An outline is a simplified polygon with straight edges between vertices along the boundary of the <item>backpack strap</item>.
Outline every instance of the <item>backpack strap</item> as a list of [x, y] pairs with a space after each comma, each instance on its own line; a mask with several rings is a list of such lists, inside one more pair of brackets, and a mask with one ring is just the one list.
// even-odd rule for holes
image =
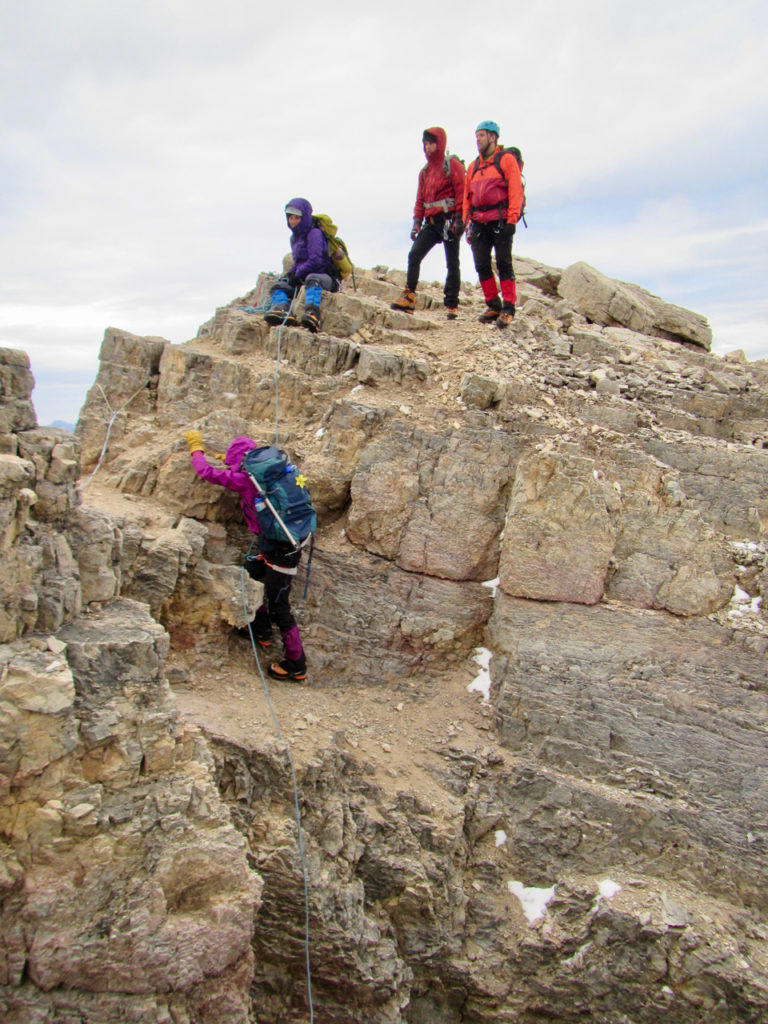
[[[507, 201], [502, 201], [498, 206], [488, 207], [470, 207], [470, 218], [474, 211], [483, 211], [491, 209], [497, 209], [499, 224], [505, 219], [504, 215], [508, 205]], [[494, 154], [493, 165], [504, 181], [508, 181], [501, 168], [501, 158], [507, 150], [498, 146]], [[471, 175], [473, 178], [480, 166], [480, 155], [475, 160], [472, 166], [472, 171]]]

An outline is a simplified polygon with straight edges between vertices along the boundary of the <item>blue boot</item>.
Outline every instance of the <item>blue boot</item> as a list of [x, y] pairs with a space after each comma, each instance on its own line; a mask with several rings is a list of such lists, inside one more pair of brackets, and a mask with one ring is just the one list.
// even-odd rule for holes
[[272, 326], [284, 325], [289, 326], [296, 326], [297, 320], [290, 311], [289, 300], [287, 294], [279, 288], [272, 293], [271, 308], [265, 315], [266, 322]]

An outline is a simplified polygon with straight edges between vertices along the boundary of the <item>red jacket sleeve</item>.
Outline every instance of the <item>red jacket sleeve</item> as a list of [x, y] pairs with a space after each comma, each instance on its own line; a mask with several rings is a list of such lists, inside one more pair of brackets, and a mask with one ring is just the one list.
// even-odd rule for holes
[[464, 166], [459, 159], [452, 157], [450, 163], [450, 173], [456, 212], [464, 221], [463, 209], [465, 185], [465, 171]]
[[424, 218], [424, 204], [425, 200], [424, 191], [424, 168], [419, 173], [418, 179], [417, 194], [416, 200], [413, 212], [413, 219], [421, 222]]

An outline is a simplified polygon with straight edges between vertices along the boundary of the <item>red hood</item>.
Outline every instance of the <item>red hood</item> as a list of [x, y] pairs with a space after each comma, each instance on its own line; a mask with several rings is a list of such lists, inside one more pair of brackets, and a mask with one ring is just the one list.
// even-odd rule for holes
[[437, 141], [437, 147], [434, 153], [428, 159], [428, 163], [438, 164], [442, 166], [445, 156], [447, 145], [447, 136], [445, 130], [440, 127], [430, 127], [425, 130], [434, 135]]

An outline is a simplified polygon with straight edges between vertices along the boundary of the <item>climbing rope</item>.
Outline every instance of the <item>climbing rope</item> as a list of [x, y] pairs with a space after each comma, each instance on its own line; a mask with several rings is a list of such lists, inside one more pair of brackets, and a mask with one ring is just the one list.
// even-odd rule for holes
[[86, 487], [91, 481], [98, 471], [101, 465], [107, 450], [113, 424], [118, 415], [129, 405], [131, 401], [147, 387], [149, 379], [118, 409], [114, 411], [101, 385], [97, 383], [96, 385], [103, 397], [108, 409], [112, 414], [108, 423], [106, 434], [102, 450], [97, 463], [94, 469], [90, 475], [85, 481], [78, 485], [79, 490]]
[[286, 321], [292, 315], [294, 304], [298, 295], [298, 290], [291, 302], [283, 320], [278, 329], [276, 362], [274, 376], [275, 400], [275, 446], [279, 446], [279, 372], [281, 357], [281, 352], [282, 334]]
[[[241, 569], [241, 593], [244, 616], [248, 624], [248, 630], [254, 657], [261, 679], [267, 704], [279, 739], [285, 750], [290, 769], [292, 783], [298, 848], [302, 872], [305, 910], [304, 938], [308, 1004], [310, 1013], [310, 1024], [314, 1022], [314, 1011], [312, 991], [310, 955], [310, 914], [308, 873], [303, 845], [301, 816], [298, 787], [294, 765], [289, 746], [284, 737], [271, 700], [270, 691], [261, 664], [254, 636], [245, 593], [245, 565]], [[246, 555], [247, 559], [256, 541], [254, 537]]]
[[[279, 447], [279, 372], [281, 357], [282, 333], [288, 319], [292, 316], [294, 307], [299, 295], [301, 288], [296, 291], [278, 328], [277, 341], [277, 352], [274, 376], [275, 398], [275, 445]], [[269, 311], [271, 307], [271, 301], [260, 302], [261, 292], [266, 278], [261, 279], [252, 305], [239, 307], [244, 312], [251, 314], [256, 314]], [[273, 273], [270, 277], [277, 277]]]
[[[298, 787], [294, 765], [289, 746], [285, 740], [271, 700], [270, 690], [261, 665], [248, 611], [245, 593], [245, 565], [241, 569], [241, 593], [244, 616], [248, 624], [248, 630], [254, 657], [260, 676], [267, 704], [277, 735], [285, 750], [290, 769], [293, 792], [295, 818], [297, 830], [297, 841], [303, 880], [305, 915], [304, 937], [308, 1002], [310, 1014], [310, 1024], [314, 1021], [310, 957], [310, 915], [308, 871], [303, 847], [301, 817]], [[292, 314], [299, 293], [298, 289], [292, 299], [277, 332], [277, 350], [274, 377], [275, 399], [275, 446], [279, 446], [279, 374], [282, 346], [282, 333], [287, 321]], [[271, 302], [259, 303], [260, 293], [263, 282], [263, 278], [252, 306], [242, 307], [245, 312], [252, 313], [267, 312], [271, 307]], [[306, 597], [309, 574], [309, 563], [305, 586], [304, 597]], [[255, 537], [246, 555], [247, 559], [256, 541]]]

